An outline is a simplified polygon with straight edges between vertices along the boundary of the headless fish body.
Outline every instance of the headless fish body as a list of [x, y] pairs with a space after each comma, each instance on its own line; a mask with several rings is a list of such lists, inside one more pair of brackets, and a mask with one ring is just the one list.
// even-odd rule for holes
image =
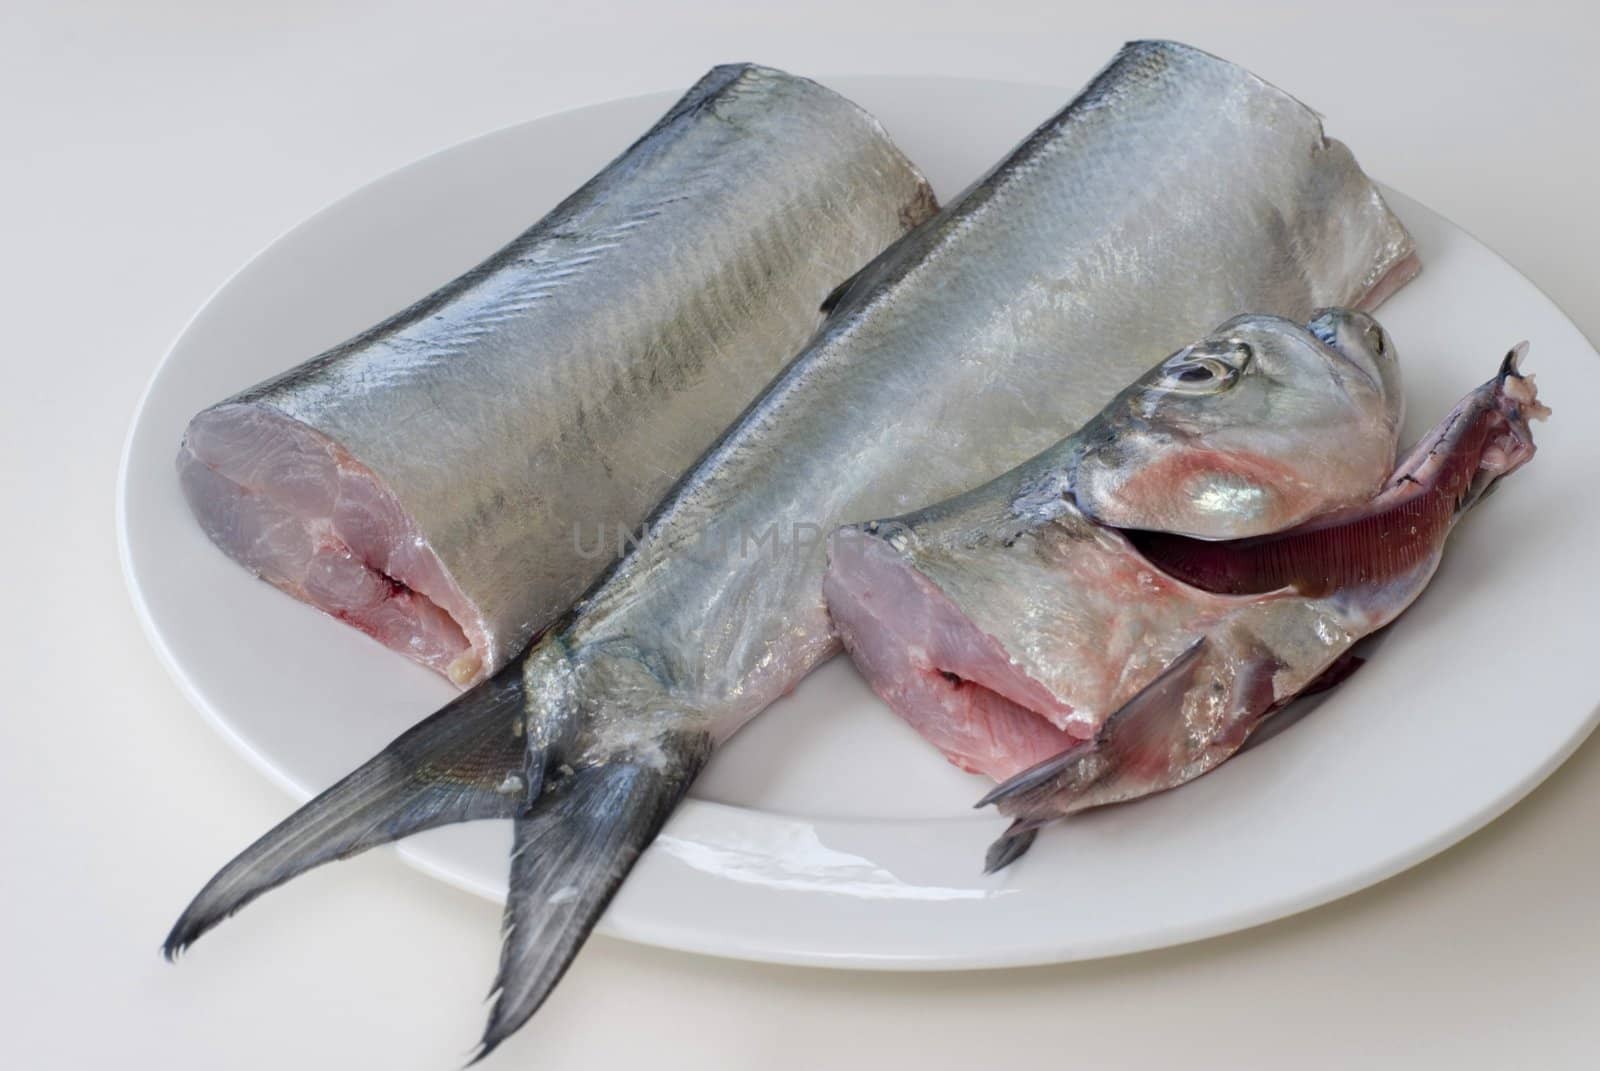
[[1417, 270], [1410, 239], [1344, 147], [1326, 138], [1312, 111], [1238, 67], [1179, 44], [1132, 43], [1067, 107], [934, 218], [897, 242], [834, 294], [821, 330], [653, 511], [635, 544], [515, 663], [423, 723], [252, 845], [208, 883], [173, 929], [166, 948], [172, 954], [258, 894], [314, 865], [445, 822], [494, 817], [515, 819], [505, 942], [484, 1052], [496, 1046], [541, 1005], [622, 880], [717, 746], [839, 648], [823, 596], [824, 534], [843, 523], [910, 510], [1002, 473], [1086, 422], [1154, 360], [1248, 307], [1305, 321], [1319, 306], [1373, 304]]
[[[1454, 522], [1497, 481], [1533, 456], [1527, 420], [1546, 414], [1510, 357], [1499, 375], [1473, 393], [1395, 467], [1371, 468], [1394, 448], [1398, 406], [1383, 412], [1346, 391], [1352, 367], [1393, 362], [1392, 345], [1368, 316], [1333, 311], [1312, 322], [1297, 348], [1335, 373], [1320, 392], [1264, 373], [1259, 333], [1228, 324], [1217, 342], [1254, 338], [1253, 358], [1227, 357], [1239, 369], [1200, 385], [1183, 379], [1190, 359], [1182, 352], [1125, 393], [1084, 431], [993, 482], [940, 506], [836, 534], [825, 591], [851, 655], [879, 694], [956, 765], [1003, 783], [985, 799], [1016, 820], [990, 852], [991, 870], [1025, 852], [1040, 825], [1068, 814], [1178, 786], [1231, 758], [1265, 719], [1298, 696], [1336, 683], [1350, 670], [1349, 647], [1397, 617], [1427, 586]], [[1308, 519], [1255, 509], [1258, 479], [1296, 490], [1312, 474], [1323, 479], [1322, 511]], [[1165, 488], [1122, 463], [1150, 461], [1150, 439], [1163, 443]], [[1215, 486], [1228, 487], [1245, 506], [1229, 520], [1213, 502]], [[1222, 471], [1214, 456], [1219, 436], [1233, 448], [1231, 471]], [[1305, 405], [1315, 409], [1321, 393], [1321, 420], [1307, 422], [1290, 415]], [[1128, 531], [1095, 522], [1111, 512]], [[1373, 341], [1365, 355], [1349, 346], [1359, 338]], [[1185, 449], [1199, 455], [1194, 467], [1180, 464]], [[1204, 528], [1208, 540], [1176, 532]], [[1255, 385], [1254, 404], [1236, 404]]]
[[194, 417], [180, 452], [179, 468], [191, 509], [217, 545], [264, 579], [465, 686], [502, 666], [587, 586], [613, 555], [596, 549], [610, 532], [633, 529], [670, 485], [817, 328], [819, 304], [833, 286], [934, 210], [931, 190], [871, 117], [847, 100], [808, 80], [748, 64], [710, 71], [652, 130], [555, 210], [481, 265], [358, 337]]

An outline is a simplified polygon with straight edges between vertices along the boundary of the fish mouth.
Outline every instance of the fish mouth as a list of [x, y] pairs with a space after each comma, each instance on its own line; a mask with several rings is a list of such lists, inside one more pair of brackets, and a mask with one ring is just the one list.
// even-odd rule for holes
[[365, 632], [388, 647], [464, 686], [477, 681], [488, 662], [490, 640], [471, 605], [433, 549], [422, 539], [382, 478], [320, 432], [263, 404], [237, 403], [205, 410], [190, 422], [177, 462], [181, 484], [189, 506], [211, 541], [251, 572], [281, 590]]
[[[1403, 398], [1399, 385], [1399, 368], [1392, 349], [1381, 352], [1374, 351], [1366, 340], [1372, 331], [1387, 344], [1388, 337], [1376, 319], [1362, 309], [1333, 307], [1317, 310], [1305, 324], [1305, 330], [1323, 346], [1348, 372], [1356, 374], [1366, 386], [1382, 395]], [[1349, 330], [1358, 338], [1341, 337], [1341, 329]]]

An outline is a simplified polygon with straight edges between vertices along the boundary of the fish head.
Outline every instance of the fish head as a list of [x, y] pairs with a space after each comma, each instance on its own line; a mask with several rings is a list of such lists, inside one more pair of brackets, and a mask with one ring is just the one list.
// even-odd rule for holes
[[1404, 408], [1394, 345], [1377, 321], [1361, 311], [1330, 308], [1303, 325], [1274, 316], [1242, 315], [1167, 358], [1116, 397], [1080, 434], [1071, 479], [1074, 500], [1083, 514], [1108, 527], [1169, 532], [1204, 539], [1235, 539], [1281, 530], [1319, 514], [1369, 499], [1391, 472]]
[[1359, 507], [1324, 514], [1303, 525], [1266, 536], [1236, 541], [1204, 541], [1162, 532], [1128, 531], [1123, 533], [1147, 561], [1189, 585], [1215, 594], [1248, 595], [1290, 590], [1313, 598], [1340, 594], [1344, 608], [1381, 624], [1399, 614], [1431, 572], [1445, 537], [1462, 514], [1533, 457], [1535, 448], [1530, 422], [1548, 418], [1551, 410], [1538, 399], [1534, 378], [1518, 369], [1528, 344], [1520, 342], [1505, 357], [1496, 376], [1467, 395], [1434, 429], [1411, 447], [1381, 492]]

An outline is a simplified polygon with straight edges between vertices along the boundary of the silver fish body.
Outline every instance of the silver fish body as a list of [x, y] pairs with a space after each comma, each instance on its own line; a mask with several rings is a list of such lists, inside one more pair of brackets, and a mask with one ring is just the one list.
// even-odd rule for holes
[[829, 289], [934, 210], [931, 190], [871, 116], [827, 88], [771, 69], [736, 64], [712, 70], [632, 147], [530, 229], [476, 268], [356, 338], [196, 416], [188, 430], [178, 463], [193, 512], [218, 545], [261, 576], [465, 686], [504, 664], [586, 587], [616, 552], [598, 549], [607, 532], [631, 528], [816, 328]]
[[[662, 500], [627, 553], [533, 646], [527, 657], [424, 723], [264, 837], [218, 874], [180, 919], [167, 944], [175, 952], [249, 898], [315, 864], [443, 821], [512, 816], [516, 831], [506, 936], [485, 1052], [521, 1025], [547, 996], [636, 857], [664, 821], [713, 748], [838, 648], [823, 598], [824, 533], [844, 522], [903, 512], [997, 475], [1078, 427], [1156, 359], [1246, 309], [1306, 320], [1318, 306], [1375, 302], [1417, 269], [1410, 239], [1344, 147], [1325, 138], [1315, 113], [1242, 69], [1180, 44], [1141, 42], [1127, 46], [1073, 102], [940, 213], [879, 256], [835, 294], [819, 333]], [[515, 709], [514, 730], [495, 729]]]
[[[818, 335], [659, 506], [637, 544], [531, 657], [558, 660], [576, 673], [632, 675], [635, 660], [688, 722], [721, 741], [836, 649], [821, 590], [822, 535], [841, 522], [894, 514], [949, 496], [1015, 465], [1084, 423], [1154, 361], [1244, 309], [1306, 321], [1317, 308], [1367, 303], [1417, 268], [1411, 240], [1342, 144], [1326, 139], [1312, 111], [1242, 69], [1185, 46], [1142, 41], [1129, 46], [1065, 109], [935, 218], [873, 261], [842, 293]], [[610, 707], [663, 703], [600, 685]]]

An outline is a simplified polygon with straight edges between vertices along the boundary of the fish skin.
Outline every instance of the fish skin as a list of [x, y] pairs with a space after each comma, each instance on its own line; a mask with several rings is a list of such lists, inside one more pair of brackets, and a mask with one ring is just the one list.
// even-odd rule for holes
[[[1240, 68], [1181, 44], [1139, 41], [1124, 48], [1072, 103], [945, 209], [881, 255], [836, 294], [820, 332], [655, 508], [638, 541], [527, 653], [490, 683], [524, 688], [526, 761], [542, 792], [515, 822], [517, 845], [536, 845], [591, 881], [557, 903], [519, 860], [507, 905], [505, 945], [480, 1058], [502, 1042], [542, 1003], [636, 858], [713, 748], [838, 648], [822, 595], [823, 533], [844, 522], [905, 511], [1001, 473], [1082, 424], [1154, 360], [1247, 307], [1304, 320], [1319, 306], [1358, 304], [1393, 289], [1417, 269], [1410, 239], [1344, 147], [1326, 138], [1313, 112]], [[383, 752], [301, 812], [328, 816], [315, 843], [283, 844], [306, 820], [291, 818], [219, 872], [175, 925], [165, 947], [173, 955], [252, 895], [297, 873], [295, 859], [317, 860], [365, 847], [372, 811], [353, 824], [338, 817], [376, 781], [415, 778], [394, 752]], [[445, 821], [399, 792], [381, 820], [390, 839]], [[551, 840], [549, 815], [560, 812], [574, 832], [565, 843]], [[780, 544], [757, 542], [778, 525]]]
[[1042, 825], [1076, 813], [1174, 788], [1208, 772], [1236, 754], [1264, 722], [1296, 698], [1335, 685], [1350, 673], [1350, 647], [1401, 615], [1426, 587], [1441, 559], [1446, 539], [1465, 512], [1535, 454], [1529, 422], [1550, 414], [1518, 367], [1519, 346], [1495, 377], [1475, 390], [1409, 452], [1360, 506], [1345, 506], [1280, 532], [1221, 542], [1102, 527], [1079, 511], [1070, 488], [1076, 445], [1072, 438], [995, 481], [947, 503], [857, 530], [861, 538], [837, 541], [826, 590], [849, 651], [880, 696], [956, 764], [1002, 782], [981, 800], [1015, 820], [990, 849], [986, 869], [997, 870], [1021, 857]]
[[498, 669], [579, 595], [615, 554], [610, 533], [629, 530], [817, 328], [820, 302], [834, 285], [935, 209], [930, 187], [872, 117], [830, 89], [776, 70], [745, 64], [714, 68], [628, 150], [521, 236], [478, 266], [374, 328], [195, 417], [178, 462], [190, 504], [214, 542], [259, 574], [466, 686]]

